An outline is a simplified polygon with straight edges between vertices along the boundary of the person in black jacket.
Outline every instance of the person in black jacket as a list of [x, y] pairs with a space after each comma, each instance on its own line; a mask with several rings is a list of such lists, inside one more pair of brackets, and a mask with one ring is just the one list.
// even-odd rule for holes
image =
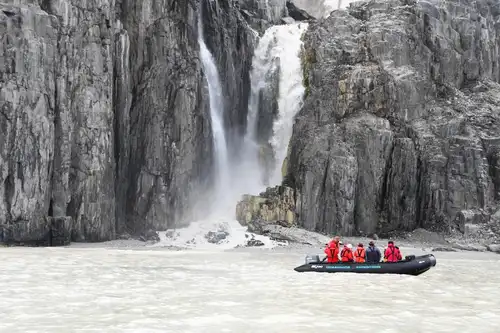
[[380, 262], [381, 257], [381, 253], [380, 251], [375, 245], [373, 241], [371, 241], [369, 242], [369, 246], [366, 250], [366, 262], [369, 263], [376, 263]]

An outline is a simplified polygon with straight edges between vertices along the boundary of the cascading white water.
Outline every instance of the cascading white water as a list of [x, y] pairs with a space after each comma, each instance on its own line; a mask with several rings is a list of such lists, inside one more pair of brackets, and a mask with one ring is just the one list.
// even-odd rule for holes
[[[257, 193], [265, 188], [262, 167], [259, 162], [259, 151], [260, 149], [257, 138], [257, 123], [259, 110], [260, 96], [262, 91], [269, 88], [268, 78], [271, 73], [277, 70], [278, 51], [276, 47], [276, 40], [274, 34], [266, 32], [259, 41], [252, 60], [252, 68], [250, 74], [251, 88], [248, 107], [247, 124], [246, 132], [243, 143], [242, 152], [238, 168], [239, 178], [246, 181], [241, 194], [248, 193], [250, 194]], [[269, 28], [268, 31], [274, 28]]]
[[214, 145], [215, 168], [214, 181], [214, 192], [213, 203], [211, 206], [211, 214], [220, 214], [218, 204], [225, 201], [228, 186], [229, 188], [229, 176], [230, 172], [225, 131], [223, 122], [224, 104], [222, 89], [216, 64], [212, 55], [204, 42], [202, 21], [200, 16], [198, 26], [198, 40], [200, 48], [200, 55], [202, 64], [207, 81], [209, 93], [209, 103]]
[[[235, 207], [243, 194], [256, 194], [265, 189], [259, 158], [259, 148], [256, 137], [260, 92], [268, 87], [268, 75], [279, 68], [279, 114], [273, 127], [273, 135], [270, 141], [281, 166], [291, 134], [294, 116], [299, 109], [304, 89], [302, 85], [302, 74], [299, 54], [302, 35], [308, 24], [299, 24], [270, 27], [260, 41], [253, 58], [251, 76], [251, 96], [249, 102], [247, 130], [239, 156], [239, 161], [232, 163], [233, 158], [229, 159], [226, 140], [226, 135], [223, 123], [224, 101], [218, 71], [213, 57], [207, 47], [203, 38], [202, 21], [200, 17], [198, 42], [199, 40], [201, 60], [208, 84], [212, 129], [213, 133], [215, 162], [215, 192], [209, 198], [212, 205], [202, 221], [193, 221], [187, 228], [168, 233], [168, 237], [160, 233], [162, 240], [157, 246], [171, 245], [195, 247], [212, 246], [234, 247], [246, 243], [246, 228], [241, 226], [235, 219]], [[205, 238], [210, 231], [225, 235], [223, 241], [217, 245], [212, 244]], [[252, 235], [269, 247], [276, 244], [265, 237]], [[280, 183], [281, 179], [276, 179], [274, 183]]]
[[[304, 91], [300, 58], [300, 49], [302, 44], [301, 37], [308, 27], [307, 23], [294, 24], [274, 26], [267, 29], [264, 35], [260, 40], [252, 61], [251, 84], [251, 90], [247, 123], [246, 144], [251, 148], [258, 150], [256, 134], [261, 92], [265, 89], [269, 89], [274, 82], [269, 82], [278, 71], [279, 77], [278, 116], [273, 125], [273, 135], [269, 142], [273, 149], [276, 163], [273, 170], [267, 170], [271, 175], [271, 185], [281, 184], [281, 165], [286, 156], [288, 144], [291, 136], [294, 118], [301, 106]], [[257, 152], [247, 155], [254, 156], [257, 162]], [[272, 112], [270, 109], [263, 112]]]
[[[209, 200], [210, 204], [209, 211], [203, 212], [204, 220], [193, 221], [187, 228], [160, 233], [161, 242], [154, 246], [209, 247], [225, 247], [232, 248], [244, 244], [248, 241], [247, 236], [260, 241], [266, 246], [274, 246], [275, 242], [271, 241], [268, 237], [253, 235], [246, 233], [246, 227], [242, 227], [235, 219], [235, 208], [243, 193], [253, 193], [262, 189], [258, 175], [259, 171], [256, 161], [257, 156], [243, 152], [243, 161], [231, 166], [227, 146], [225, 129], [223, 124], [224, 98], [217, 68], [213, 57], [204, 41], [201, 15], [200, 13], [198, 25], [198, 39], [202, 64], [208, 84], [210, 112], [214, 145], [215, 169], [214, 182], [215, 188], [213, 193], [207, 194], [205, 198]], [[222, 238], [219, 243], [218, 237]], [[211, 243], [216, 240], [215, 244]]]
[[303, 85], [303, 75], [301, 66], [300, 53], [302, 42], [301, 37], [308, 27], [308, 23], [299, 23], [297, 24], [283, 25], [271, 27], [266, 33], [272, 34], [276, 42], [274, 55], [279, 58], [279, 86], [278, 109], [278, 115], [273, 124], [273, 134], [269, 142], [274, 150], [275, 164], [273, 170], [271, 170], [271, 183], [276, 184], [280, 184], [282, 180], [281, 168], [284, 160], [286, 158], [288, 146], [292, 133], [294, 118], [297, 113], [301, 108], [305, 89]]

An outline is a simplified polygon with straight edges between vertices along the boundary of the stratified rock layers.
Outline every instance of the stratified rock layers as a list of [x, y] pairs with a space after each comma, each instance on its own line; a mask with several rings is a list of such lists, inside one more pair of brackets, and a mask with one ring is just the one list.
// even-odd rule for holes
[[[187, 221], [191, 215], [190, 206], [208, 184], [211, 172], [212, 138], [205, 78], [201, 68], [197, 31], [199, 3], [192, 1], [154, 0], [141, 1], [123, 0], [3, 0], [0, 4], [0, 160], [0, 242], [47, 243], [47, 238], [57, 240], [69, 232], [74, 241], [101, 241], [115, 238], [117, 232], [140, 233], [148, 229], [163, 229]], [[217, 57], [224, 64], [227, 86], [223, 87], [228, 109], [246, 115], [244, 90], [250, 61], [253, 51], [253, 40], [241, 40], [247, 26], [231, 0], [205, 3], [212, 28], [225, 36], [222, 41], [208, 40], [209, 48], [218, 50]], [[222, 17], [232, 17], [232, 23], [226, 25]], [[231, 119], [241, 119], [242, 115], [231, 115]], [[233, 31], [236, 25], [242, 31]]]
[[311, 230], [349, 234], [410, 230], [420, 227], [443, 230], [451, 227], [463, 210], [485, 210], [495, 206], [499, 197], [500, 95], [500, 6], [497, 2], [484, 0], [469, 2], [455, 0], [431, 1], [390, 0], [359, 3], [345, 11], [334, 11], [328, 19], [311, 24], [304, 38], [303, 64], [307, 98], [294, 126], [288, 166], [287, 182], [292, 182], [300, 197], [297, 209], [299, 224]]

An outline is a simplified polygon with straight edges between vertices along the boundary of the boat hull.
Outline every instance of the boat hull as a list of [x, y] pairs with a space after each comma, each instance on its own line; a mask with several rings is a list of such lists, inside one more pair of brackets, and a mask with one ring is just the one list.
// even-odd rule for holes
[[436, 265], [436, 258], [431, 254], [422, 256], [418, 256], [410, 260], [401, 261], [392, 263], [385, 262], [375, 263], [336, 263], [316, 262], [312, 262], [296, 267], [294, 270], [298, 272], [309, 272], [332, 273], [361, 273], [384, 274], [400, 274], [417, 276], [427, 271], [431, 268]]

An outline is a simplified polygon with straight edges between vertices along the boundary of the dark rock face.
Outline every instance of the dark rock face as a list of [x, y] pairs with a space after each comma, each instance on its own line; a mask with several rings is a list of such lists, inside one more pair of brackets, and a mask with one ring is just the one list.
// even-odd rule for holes
[[224, 231], [219, 231], [215, 232], [213, 231], [209, 231], [205, 236], [206, 240], [207, 238], [208, 243], [217, 244], [218, 244], [221, 242], [226, 239], [229, 234], [228, 232]]
[[[4, 224], [0, 226], [0, 243], [16, 245], [39, 246], [62, 246], [69, 245], [71, 241], [73, 222], [71, 217], [48, 217], [47, 219], [36, 225], [33, 223], [18, 223], [11, 225]], [[34, 229], [29, 229], [34, 227]]]
[[241, 12], [246, 21], [257, 31], [262, 34], [269, 27], [274, 24], [280, 24], [281, 18], [287, 16], [286, 0], [240, 0], [239, 5], [241, 9]]
[[237, 152], [240, 144], [238, 140], [245, 132], [246, 126], [250, 88], [250, 73], [254, 49], [256, 42], [256, 37], [249, 27], [234, 1], [228, 0], [213, 1], [202, 0], [203, 31], [207, 47], [215, 58], [218, 65], [225, 100], [225, 128], [233, 130], [226, 135], [232, 155]]
[[[468, 3], [456, 0], [417, 2], [409, 0], [390, 0], [353, 3], [350, 9], [333, 12], [329, 18], [311, 24], [305, 36], [303, 58], [304, 73], [307, 98], [294, 126], [287, 179], [298, 191], [300, 202], [297, 206], [299, 224], [311, 230], [348, 235], [356, 234], [385, 233], [395, 230], [411, 230], [420, 227], [436, 230], [447, 230], [455, 225], [455, 217], [463, 210], [483, 210], [496, 205], [499, 197], [498, 164], [500, 117], [500, 10], [496, 2], [484, 0]], [[456, 217], [465, 224], [468, 217]]]
[[[210, 172], [211, 136], [208, 112], [208, 100], [204, 91], [205, 83], [200, 64], [197, 37], [197, 10], [195, 2], [166, 0], [138, 1], [122, 1], [118, 15], [124, 28], [116, 31], [115, 46], [116, 53], [115, 80], [115, 103], [116, 127], [115, 138], [117, 174], [116, 190], [118, 202], [117, 214], [119, 221], [126, 220], [126, 229], [133, 234], [149, 229], [165, 229], [182, 220], [191, 201], [190, 195], [200, 189], [199, 179], [208, 177]], [[123, 76], [122, 71], [129, 73]], [[205, 167], [203, 161], [208, 161]]]
[[[190, 219], [189, 208], [198, 194], [203, 192], [211, 173], [212, 138], [205, 79], [200, 61], [197, 28], [199, 1], [169, 0], [134, 1], [130, 0], [6, 0], [0, 4], [0, 150], [0, 229], [4, 237], [17, 242], [45, 240], [51, 232], [57, 234], [55, 243], [67, 243], [67, 230], [75, 241], [104, 241], [126, 233], [138, 236], [149, 230], [165, 229]], [[233, 111], [227, 121], [239, 124], [245, 117], [247, 98], [243, 92], [247, 83], [253, 42], [238, 8], [230, 1], [220, 1], [222, 8], [215, 12], [205, 11], [219, 40], [209, 39], [224, 78], [228, 109]], [[61, 219], [72, 219], [67, 228]]]
[[316, 20], [314, 19], [316, 18], [309, 14], [304, 10], [299, 8], [291, 1], [287, 1], [286, 4], [288, 11], [290, 17], [297, 21], [301, 21]]

